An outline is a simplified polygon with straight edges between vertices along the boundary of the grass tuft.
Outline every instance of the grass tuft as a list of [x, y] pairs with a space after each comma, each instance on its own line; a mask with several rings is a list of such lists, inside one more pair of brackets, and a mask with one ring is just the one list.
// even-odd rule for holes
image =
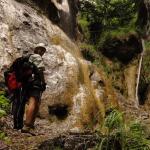
[[140, 122], [136, 121], [132, 122], [128, 124], [125, 123], [123, 117], [123, 113], [119, 112], [118, 110], [114, 109], [113, 111], [112, 109], [106, 117], [102, 128], [102, 130], [106, 132], [103, 132], [103, 137], [101, 141], [96, 147], [95, 149], [98, 150], [119, 150], [117, 149], [124, 150], [150, 150], [150, 140], [148, 140], [146, 135], [145, 128]]

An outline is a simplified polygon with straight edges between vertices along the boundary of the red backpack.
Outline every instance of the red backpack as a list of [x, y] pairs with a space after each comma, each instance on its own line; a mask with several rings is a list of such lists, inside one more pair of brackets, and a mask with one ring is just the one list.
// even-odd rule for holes
[[7, 83], [6, 83], [8, 87], [9, 91], [13, 91], [21, 87], [22, 86], [20, 82], [17, 81], [15, 72], [11, 72], [9, 73], [8, 74], [6, 80]]
[[7, 86], [10, 92], [14, 92], [13, 91], [20, 88], [21, 87], [22, 87], [23, 82], [27, 79], [32, 75], [34, 68], [35, 70], [35, 65], [33, 63], [29, 62], [29, 58], [31, 55], [30, 53], [28, 56], [22, 57], [17, 58], [6, 72], [4, 72], [6, 86]]

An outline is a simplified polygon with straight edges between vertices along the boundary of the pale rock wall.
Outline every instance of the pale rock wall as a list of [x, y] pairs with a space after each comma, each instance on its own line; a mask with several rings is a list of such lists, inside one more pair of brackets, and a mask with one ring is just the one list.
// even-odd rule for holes
[[[0, 27], [1, 31], [0, 36], [0, 58], [1, 81], [2, 79], [2, 74], [4, 70], [6, 65], [10, 65], [17, 57], [21, 56], [24, 50], [28, 50], [31, 54], [35, 45], [42, 42], [45, 43], [47, 50], [43, 57], [46, 68], [45, 75], [47, 85], [47, 89], [43, 94], [40, 110], [40, 116], [49, 119], [50, 117], [48, 107], [59, 104], [64, 104], [68, 106], [68, 115], [67, 119], [71, 122], [70, 124], [80, 127], [85, 124], [88, 123], [96, 116], [97, 112], [102, 112], [98, 115], [104, 117], [105, 113], [104, 99], [104, 95], [106, 96], [105, 90], [103, 86], [101, 88], [100, 82], [103, 78], [98, 71], [94, 70], [90, 62], [83, 59], [78, 48], [58, 26], [53, 24], [49, 19], [49, 18], [32, 7], [28, 4], [18, 2], [14, 0], [0, 0]], [[110, 95], [107, 99], [111, 100]], [[67, 9], [64, 8], [66, 12]]]

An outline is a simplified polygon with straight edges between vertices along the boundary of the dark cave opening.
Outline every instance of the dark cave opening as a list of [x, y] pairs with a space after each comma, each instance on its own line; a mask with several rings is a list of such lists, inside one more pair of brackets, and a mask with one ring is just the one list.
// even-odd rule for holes
[[145, 83], [141, 83], [138, 90], [139, 102], [140, 105], [144, 105], [147, 99], [147, 95], [149, 90], [148, 90], [150, 86], [149, 85], [148, 83], [143, 84]]
[[48, 111], [50, 115], [55, 116], [60, 120], [61, 120], [65, 119], [68, 115], [69, 111], [68, 109], [68, 105], [62, 104], [55, 104], [57, 105], [48, 106]]

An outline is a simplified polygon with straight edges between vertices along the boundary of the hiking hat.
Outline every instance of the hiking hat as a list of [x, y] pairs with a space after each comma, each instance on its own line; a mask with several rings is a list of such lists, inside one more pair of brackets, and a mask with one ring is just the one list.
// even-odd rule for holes
[[40, 50], [40, 52], [41, 50], [44, 54], [46, 50], [45, 45], [44, 43], [40, 43], [36, 45], [34, 49], [34, 52], [36, 52]]

